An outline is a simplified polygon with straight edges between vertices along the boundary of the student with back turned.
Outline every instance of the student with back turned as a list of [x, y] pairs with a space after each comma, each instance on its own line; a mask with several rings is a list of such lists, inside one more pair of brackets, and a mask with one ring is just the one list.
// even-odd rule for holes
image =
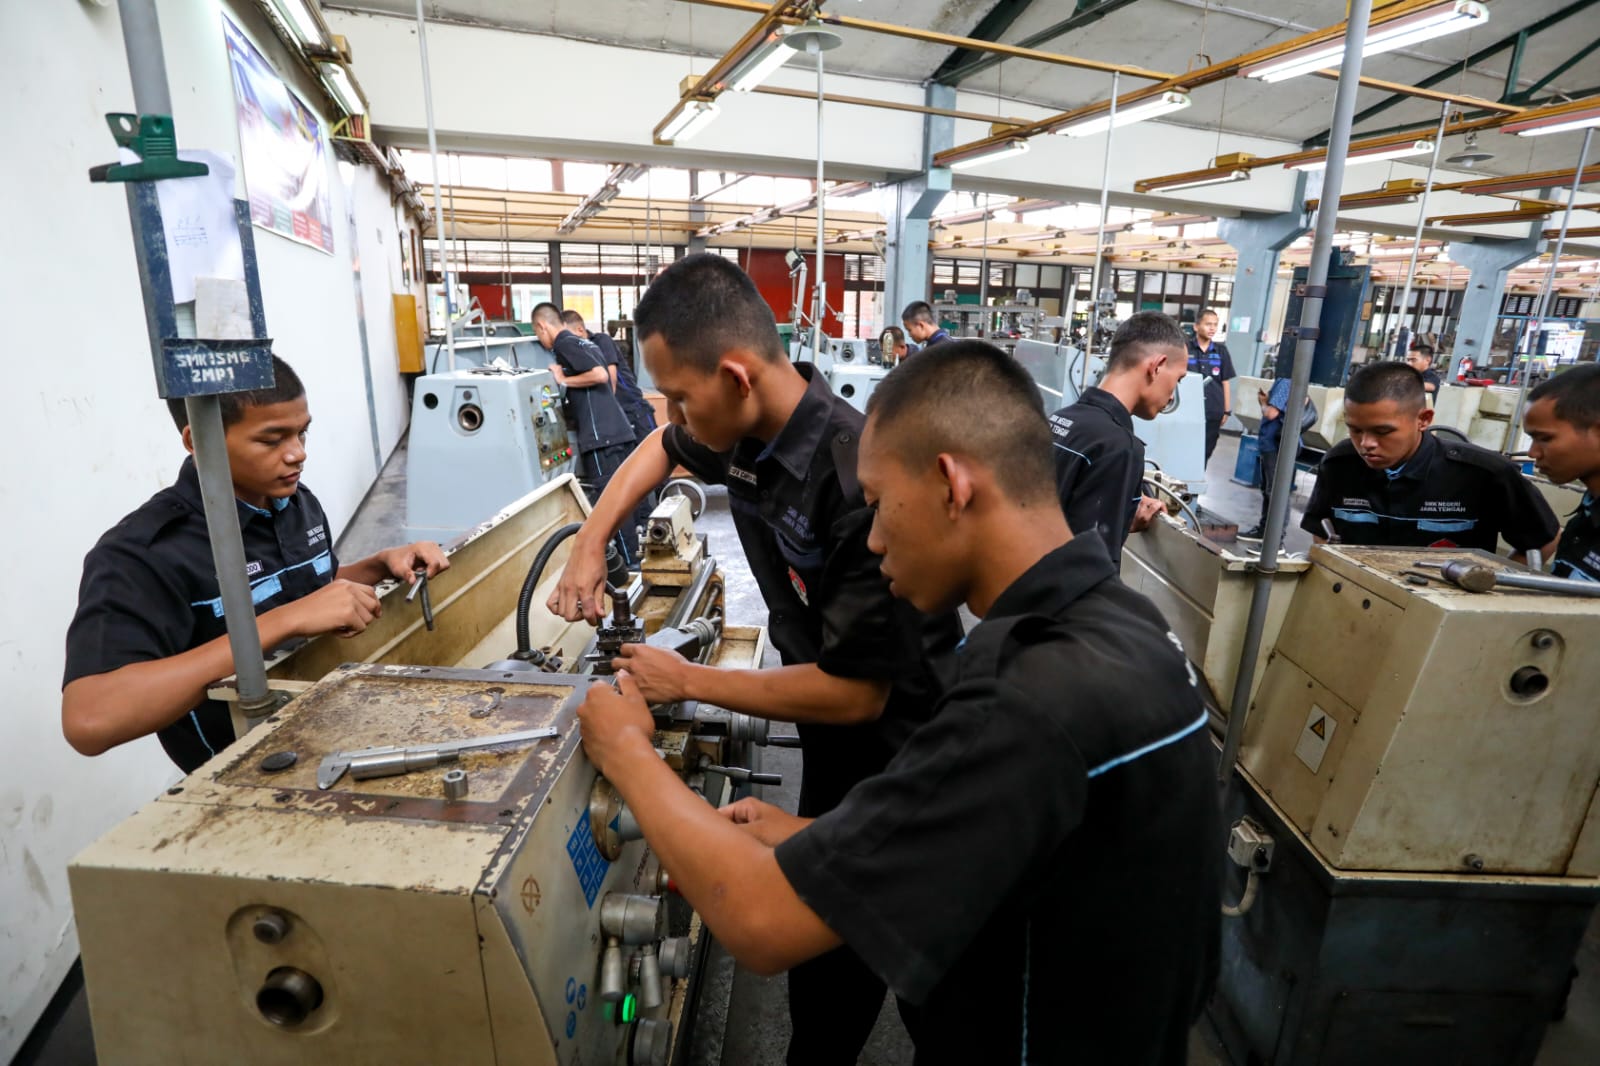
[[953, 655], [954, 680], [934, 712], [886, 766], [817, 818], [797, 817], [750, 798], [716, 812], [665, 765], [653, 748], [654, 722], [632, 676], [592, 687], [579, 713], [586, 752], [625, 798], [652, 849], [712, 932], [738, 962], [761, 973], [778, 973], [845, 944], [895, 991], [921, 1066], [1004, 1064], [1179, 1066], [1218, 967], [1223, 836], [1216, 795], [1216, 759], [1194, 670], [1157, 610], [1119, 581], [1098, 534], [1072, 535], [1053, 492], [1048, 428], [1035, 384], [1013, 359], [984, 342], [963, 340], [937, 346], [887, 376], [870, 401], [858, 472], [873, 515], [870, 542], [896, 595], [937, 616], [964, 602], [981, 620]]

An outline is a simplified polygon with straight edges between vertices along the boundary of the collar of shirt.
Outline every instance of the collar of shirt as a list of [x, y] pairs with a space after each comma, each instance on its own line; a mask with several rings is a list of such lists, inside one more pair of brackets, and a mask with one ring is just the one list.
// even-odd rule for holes
[[947, 330], [940, 328], [935, 331], [923, 345], [926, 348], [940, 342], [950, 340], [951, 336]]
[[1426, 481], [1438, 452], [1439, 446], [1434, 434], [1425, 432], [1418, 448], [1408, 460], [1399, 467], [1381, 471], [1389, 482], [1405, 479], [1422, 482]]
[[1096, 531], [1076, 534], [1070, 541], [1047, 554], [1032, 566], [996, 599], [985, 618], [996, 618], [1023, 615], [1055, 616], [1091, 589], [1116, 574], [1104, 542]]
[[807, 380], [807, 388], [800, 401], [780, 432], [758, 455], [757, 461], [774, 458], [796, 479], [803, 480], [809, 475], [812, 459], [828, 428], [829, 415], [834, 396], [826, 378], [816, 373], [814, 364], [796, 364], [796, 369]]
[[1095, 386], [1090, 386], [1080, 396], [1078, 402], [1102, 410], [1108, 414], [1117, 425], [1129, 432], [1133, 432], [1133, 422], [1131, 412], [1119, 399], [1110, 393]]
[[1585, 492], [1578, 508], [1577, 513], [1581, 515], [1596, 527], [1600, 527], [1600, 508], [1595, 507], [1596, 498], [1592, 492]]
[[[192, 456], [184, 460], [174, 487], [180, 498], [197, 512], [204, 515], [204, 503], [195, 462]], [[241, 527], [256, 517], [271, 517], [275, 513], [284, 511], [290, 504], [292, 497], [270, 499], [271, 510], [256, 507], [236, 498]]]

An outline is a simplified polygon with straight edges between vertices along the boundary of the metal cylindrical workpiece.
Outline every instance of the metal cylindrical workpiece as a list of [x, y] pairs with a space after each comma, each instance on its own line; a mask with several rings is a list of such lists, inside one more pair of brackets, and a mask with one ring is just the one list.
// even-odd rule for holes
[[457, 768], [445, 772], [442, 776], [443, 790], [447, 800], [460, 800], [467, 795], [469, 787], [468, 777], [464, 770]]
[[763, 745], [767, 742], [769, 727], [768, 720], [737, 712], [730, 712], [727, 721], [728, 738], [735, 742], [744, 742]]
[[672, 1042], [672, 1023], [664, 1019], [641, 1019], [636, 1025], [629, 1057], [630, 1066], [668, 1066]]
[[600, 901], [600, 926], [605, 935], [619, 938], [623, 944], [640, 945], [658, 940], [661, 920], [660, 901], [658, 897], [609, 892]]
[[676, 937], [663, 940], [659, 946], [657, 954], [660, 972], [670, 978], [683, 979], [688, 977], [691, 969], [692, 945], [688, 937]]
[[655, 943], [642, 946], [639, 953], [639, 1004], [646, 1009], [653, 1009], [660, 1006], [663, 1001], [662, 976]]
[[603, 1001], [613, 1003], [620, 1001], [625, 993], [625, 972], [622, 954], [618, 939], [614, 936], [608, 938], [602, 956], [600, 994]]
[[625, 803], [617, 813], [614, 832], [621, 841], [632, 841], [642, 839], [644, 834], [630, 808]]

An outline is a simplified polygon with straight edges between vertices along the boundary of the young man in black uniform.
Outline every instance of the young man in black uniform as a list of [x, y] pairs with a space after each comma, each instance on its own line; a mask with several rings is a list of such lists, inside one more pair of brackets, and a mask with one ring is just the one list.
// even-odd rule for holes
[[1406, 362], [1422, 376], [1425, 393], [1431, 397], [1436, 396], [1441, 383], [1440, 375], [1433, 369], [1434, 349], [1426, 344], [1419, 343], [1411, 347], [1407, 354]]
[[[769, 308], [747, 275], [720, 256], [701, 254], [678, 260], [656, 278], [635, 309], [636, 334], [653, 380], [668, 401], [671, 424], [651, 435], [623, 465], [580, 532], [549, 608], [565, 618], [595, 620], [603, 613], [604, 542], [638, 499], [677, 463], [708, 483], [726, 485], [737, 532], [768, 609], [769, 636], [784, 666], [738, 671], [701, 667], [660, 649], [628, 644], [616, 665], [628, 669], [638, 690], [653, 703], [689, 699], [798, 724], [804, 755], [799, 811], [809, 817], [833, 809], [853, 785], [883, 768], [891, 754], [932, 711], [941, 690], [927, 657], [948, 652], [962, 636], [953, 611], [928, 619], [893, 597], [866, 542], [871, 519], [854, 472], [863, 416], [834, 395], [814, 367], [789, 363]], [[881, 1009], [884, 985], [852, 952], [840, 949], [796, 969], [788, 980], [794, 1034], [787, 1058], [794, 1066], [854, 1062]]]
[[[80, 754], [95, 755], [142, 736], [156, 734], [169, 757], [188, 774], [235, 740], [226, 705], [206, 698], [207, 685], [234, 672], [195, 463], [185, 459], [174, 485], [158, 493], [105, 534], [85, 558], [78, 608], [67, 633], [62, 718], [64, 737]], [[292, 638], [359, 633], [381, 610], [372, 585], [387, 579], [414, 580], [414, 570], [425, 566], [430, 576], [449, 566], [438, 544], [417, 541], [341, 567], [333, 551], [333, 536], [319, 501], [300, 481], [310, 417], [302, 383], [286, 362], [274, 356], [274, 385], [267, 389], [221, 396], [221, 408], [249, 580], [263, 649], [270, 650]], [[182, 400], [168, 401], [186, 450], [193, 452], [191, 432]]]
[[1206, 425], [1205, 460], [1208, 464], [1220, 438], [1220, 426], [1232, 412], [1231, 395], [1231, 381], [1237, 376], [1226, 344], [1213, 340], [1219, 325], [1219, 317], [1215, 311], [1207, 309], [1200, 312], [1194, 325], [1195, 337], [1187, 345], [1189, 356], [1189, 370], [1205, 376], [1204, 396]]
[[1364, 365], [1352, 375], [1345, 391], [1344, 407], [1349, 436], [1327, 452], [1301, 526], [1320, 543], [1327, 541], [1323, 520], [1329, 519], [1344, 544], [1481, 548], [1492, 552], [1503, 535], [1519, 562], [1528, 549], [1542, 549], [1547, 558], [1560, 527], [1547, 503], [1512, 463], [1492, 451], [1425, 432], [1434, 417], [1425, 397], [1421, 375], [1403, 363], [1389, 361]]
[[906, 334], [924, 350], [950, 339], [950, 334], [939, 325], [937, 318], [930, 304], [924, 301], [912, 301], [902, 312], [902, 323]]
[[653, 411], [638, 385], [632, 367], [623, 359], [614, 339], [604, 332], [590, 334], [580, 313], [573, 310], [564, 310], [561, 315], [563, 324], [579, 338], [593, 342], [604, 355], [613, 392], [632, 428], [636, 442], [643, 441], [657, 426]]
[[1099, 385], [1087, 388], [1077, 402], [1050, 415], [1057, 492], [1069, 525], [1075, 534], [1098, 530], [1115, 564], [1120, 565], [1120, 551], [1129, 532], [1144, 529], [1161, 507], [1160, 501], [1143, 494], [1144, 444], [1134, 433], [1132, 416], [1152, 420], [1167, 406], [1186, 371], [1186, 341], [1176, 322], [1160, 312], [1137, 312], [1118, 327], [1110, 346], [1106, 371]]
[[[566, 390], [566, 398], [573, 411], [578, 459], [575, 472], [591, 504], [595, 503], [636, 443], [633, 430], [611, 387], [611, 379], [604, 354], [592, 341], [581, 338], [565, 327], [560, 310], [552, 303], [542, 303], [533, 310], [532, 322], [537, 339], [558, 360], [548, 366], [551, 373]], [[627, 528], [619, 530], [624, 557], [631, 564], [639, 555], [637, 529]]]
[[1600, 486], [1600, 366], [1586, 365], [1569, 368], [1532, 389], [1523, 422], [1532, 442], [1530, 452], [1541, 471], [1554, 483], [1581, 482], [1587, 491], [1561, 535], [1551, 571], [1559, 577], [1600, 581]]
[[836, 810], [808, 820], [751, 799], [714, 812], [664, 766], [652, 747], [653, 724], [631, 676], [591, 690], [580, 714], [586, 751], [622, 793], [664, 866], [735, 960], [762, 973], [779, 972], [842, 942], [859, 952], [898, 995], [920, 1066], [1014, 1063], [1182, 1064], [1191, 1027], [1208, 995], [1218, 962], [1222, 833], [1215, 795], [1215, 757], [1194, 672], [1157, 610], [1118, 581], [1098, 534], [1071, 535], [1050, 488], [1049, 432], [1034, 383], [1011, 358], [981, 341], [956, 341], [918, 357], [881, 383], [871, 402], [859, 473], [875, 515], [870, 541], [895, 592], [927, 612], [943, 613], [963, 601], [982, 619], [956, 654], [956, 679], [929, 722], [918, 729], [883, 772], [857, 785]]

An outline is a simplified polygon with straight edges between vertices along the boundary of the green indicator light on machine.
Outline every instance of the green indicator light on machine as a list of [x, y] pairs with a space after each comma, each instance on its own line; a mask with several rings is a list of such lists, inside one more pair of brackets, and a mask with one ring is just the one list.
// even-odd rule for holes
[[636, 1017], [637, 1009], [637, 1004], [636, 997], [632, 994], [627, 994], [622, 1001], [621, 1010], [621, 1020], [623, 1024], [629, 1024], [633, 1023]]

